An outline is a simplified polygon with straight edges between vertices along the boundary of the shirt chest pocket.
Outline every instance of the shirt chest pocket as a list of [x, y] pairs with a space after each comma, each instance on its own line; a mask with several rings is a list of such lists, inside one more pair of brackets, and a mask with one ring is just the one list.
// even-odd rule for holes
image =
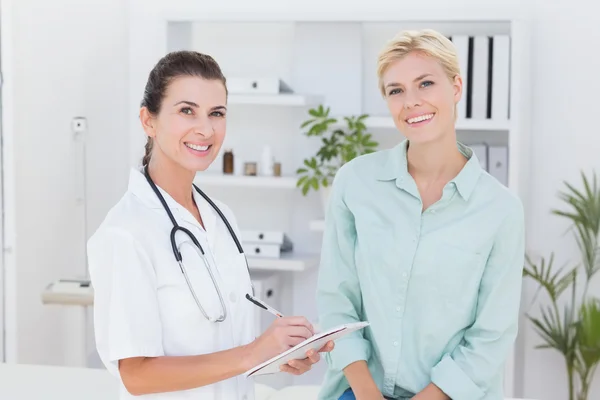
[[430, 286], [432, 299], [440, 310], [444, 310], [450, 314], [464, 315], [470, 310], [474, 311], [477, 301], [479, 286], [486, 262], [486, 256], [480, 252], [450, 243], [436, 243], [436, 249], [432, 251], [433, 256], [428, 266], [430, 270], [428, 274], [431, 278]]

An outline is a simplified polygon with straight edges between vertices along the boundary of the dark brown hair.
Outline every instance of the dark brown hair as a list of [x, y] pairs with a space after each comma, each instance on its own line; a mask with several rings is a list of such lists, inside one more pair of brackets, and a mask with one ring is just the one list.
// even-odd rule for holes
[[[176, 51], [168, 54], [161, 59], [150, 72], [145, 89], [141, 107], [146, 107], [151, 114], [158, 115], [169, 84], [175, 79], [182, 76], [194, 76], [209, 80], [218, 80], [222, 82], [227, 92], [226, 80], [219, 65], [211, 56], [193, 51]], [[143, 167], [148, 164], [150, 160], [153, 143], [152, 138], [149, 137], [145, 146], [145, 154], [142, 160]]]

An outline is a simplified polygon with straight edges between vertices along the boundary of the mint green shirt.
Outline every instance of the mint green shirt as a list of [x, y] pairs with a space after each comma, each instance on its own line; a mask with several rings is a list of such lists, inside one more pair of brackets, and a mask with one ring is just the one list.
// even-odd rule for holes
[[357, 321], [370, 321], [369, 327], [338, 340], [332, 353], [325, 356], [328, 366], [320, 399], [335, 400], [349, 387], [342, 370], [354, 361], [365, 360], [383, 396], [407, 400], [433, 382], [454, 400], [503, 400], [503, 369], [517, 334], [524, 256], [524, 215], [521, 201], [503, 185], [481, 168], [479, 161], [470, 148], [458, 143], [458, 148], [469, 160], [459, 174], [444, 187], [442, 198], [423, 212], [419, 192], [407, 168], [406, 150], [408, 141], [404, 141], [394, 148], [359, 157], [343, 166], [336, 175], [326, 216], [317, 294], [320, 326], [324, 329]]

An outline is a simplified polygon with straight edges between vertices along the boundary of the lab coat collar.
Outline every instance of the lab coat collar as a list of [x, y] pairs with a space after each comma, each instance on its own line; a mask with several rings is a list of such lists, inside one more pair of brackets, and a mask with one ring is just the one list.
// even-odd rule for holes
[[[148, 208], [164, 210], [164, 207], [148, 182], [142, 169], [132, 168], [130, 172], [129, 183], [129, 191], [142, 201]], [[216, 224], [216, 213], [201, 195], [196, 190], [192, 188], [195, 202], [198, 208], [207, 232], [209, 233], [214, 232]], [[199, 225], [198, 221], [194, 217], [185, 207], [174, 200], [167, 192], [157, 185], [159, 191], [165, 200], [166, 203], [176, 219], [181, 218], [192, 224]], [[209, 242], [214, 240], [213, 235], [209, 234]]]
[[[377, 178], [382, 181], [388, 181], [395, 180], [398, 187], [404, 189], [416, 189], [414, 182], [408, 171], [407, 157], [408, 143], [407, 139], [388, 151], [387, 160], [381, 165], [382, 167]], [[472, 149], [457, 141], [457, 146], [459, 150], [468, 160], [464, 167], [455, 178], [449, 182], [454, 184], [462, 197], [467, 201], [474, 190], [482, 170], [479, 160]]]
[[209, 245], [214, 252], [215, 249], [215, 240], [217, 236], [215, 231], [217, 227], [217, 213], [214, 209], [194, 187], [193, 193], [194, 199], [197, 206], [204, 225], [205, 230], [208, 236]]

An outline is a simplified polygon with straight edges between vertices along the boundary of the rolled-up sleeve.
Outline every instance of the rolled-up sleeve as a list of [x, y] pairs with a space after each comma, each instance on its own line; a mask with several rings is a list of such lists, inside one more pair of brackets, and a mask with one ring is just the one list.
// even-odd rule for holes
[[129, 233], [119, 229], [103, 229], [88, 241], [88, 265], [94, 293], [94, 324], [96, 344], [99, 355], [107, 369], [114, 374], [118, 374], [118, 360], [134, 357], [156, 357], [164, 355], [162, 343], [162, 329], [157, 298], [156, 277], [153, 265], [142, 247]]
[[[317, 304], [319, 312], [319, 323], [324, 330], [343, 324], [361, 321], [361, 312], [362, 306], [361, 291], [354, 260], [356, 233], [353, 215], [346, 205], [344, 199], [347, 176], [351, 171], [348, 165], [339, 170], [332, 186], [330, 198], [326, 214], [317, 291]], [[370, 357], [371, 347], [370, 343], [363, 338], [362, 329], [337, 340], [335, 348], [332, 352], [327, 353], [325, 357], [331, 368], [340, 371], [350, 364], [357, 361], [366, 360]]]
[[508, 214], [498, 232], [481, 281], [475, 322], [465, 333], [464, 342], [442, 358], [440, 362], [432, 369], [431, 381], [454, 400], [477, 400], [483, 398], [491, 383], [496, 381], [501, 374], [507, 357], [517, 336], [523, 270], [525, 254], [525, 245], [524, 218], [522, 204], [517, 201]]

